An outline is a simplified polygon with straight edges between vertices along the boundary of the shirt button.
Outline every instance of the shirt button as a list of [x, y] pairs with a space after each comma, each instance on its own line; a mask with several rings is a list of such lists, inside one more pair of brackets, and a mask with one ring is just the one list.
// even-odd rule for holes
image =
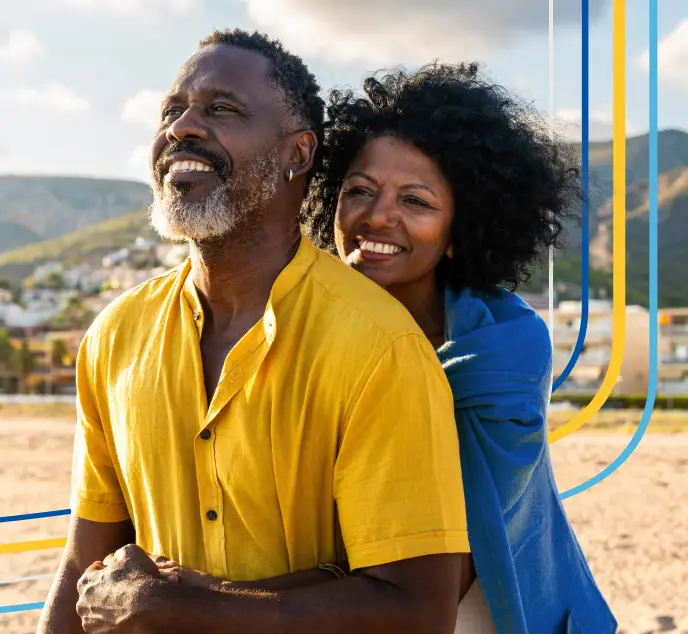
[[216, 511], [212, 510], [209, 510], [206, 515], [208, 520], [213, 521], [217, 520], [218, 515], [217, 515]]
[[211, 435], [211, 432], [207, 429], [205, 429], [201, 431], [200, 436], [201, 439], [206, 440], [210, 439]]
[[201, 315], [200, 311], [194, 311], [193, 315], [193, 319], [196, 321], [198, 321], [200, 319]]

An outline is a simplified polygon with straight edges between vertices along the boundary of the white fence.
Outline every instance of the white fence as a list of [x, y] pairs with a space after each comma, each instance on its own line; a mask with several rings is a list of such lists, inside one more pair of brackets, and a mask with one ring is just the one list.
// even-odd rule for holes
[[76, 404], [76, 395], [37, 395], [15, 394], [0, 394], [0, 404], [53, 404], [57, 403]]

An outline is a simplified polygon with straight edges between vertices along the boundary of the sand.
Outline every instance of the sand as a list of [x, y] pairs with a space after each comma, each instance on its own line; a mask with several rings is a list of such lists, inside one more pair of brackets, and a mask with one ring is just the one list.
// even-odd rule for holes
[[[621, 470], [591, 490], [567, 500], [565, 506], [597, 581], [620, 622], [619, 632], [627, 634], [651, 634], [671, 631], [688, 634], [688, 434], [652, 434], [647, 436]], [[0, 423], [0, 515], [61, 508], [68, 505], [69, 483], [73, 423], [63, 420], [12, 418], [4, 416]], [[618, 434], [585, 434], [579, 433], [552, 446], [552, 455], [559, 487], [565, 490], [596, 474], [621, 452], [631, 436]], [[0, 556], [0, 580], [55, 571], [60, 552], [45, 551]], [[35, 521], [0, 524], [0, 543], [65, 536], [68, 518], [54, 518]], [[0, 605], [43, 601], [51, 581], [40, 580], [0, 586]], [[28, 634], [35, 632], [38, 612], [0, 615], [0, 632], [7, 634]]]

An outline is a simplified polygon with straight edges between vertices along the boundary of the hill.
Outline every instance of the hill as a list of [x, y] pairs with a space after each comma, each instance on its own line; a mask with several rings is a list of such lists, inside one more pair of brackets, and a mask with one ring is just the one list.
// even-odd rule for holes
[[[688, 270], [688, 134], [675, 130], [666, 130], [658, 135], [659, 278], [659, 302], [661, 307], [688, 306], [688, 285], [683, 281]], [[649, 135], [627, 139], [627, 221], [626, 230], [627, 252], [627, 302], [648, 306], [648, 223], [649, 197], [648, 166]], [[590, 144], [590, 168], [591, 190], [590, 199], [591, 271], [590, 276], [591, 286], [609, 296], [611, 289], [612, 235], [612, 142]], [[555, 280], [580, 284], [580, 254], [581, 234], [579, 228], [569, 230], [567, 251], [555, 260]], [[528, 286], [530, 290], [544, 289], [547, 282], [546, 266], [536, 272]]]
[[13, 222], [0, 221], [0, 254], [4, 251], [17, 248], [30, 243], [40, 241], [40, 236], [28, 228]]
[[138, 236], [153, 237], [155, 231], [149, 226], [147, 210], [144, 209], [122, 215], [79, 230], [58, 238], [29, 245], [0, 254], [0, 278], [7, 279], [15, 284], [32, 274], [35, 267], [44, 261], [82, 262], [96, 264], [107, 252], [130, 246]]
[[132, 181], [88, 178], [21, 176], [0, 176], [0, 253], [33, 242], [59, 237], [74, 231], [149, 205], [152, 199], [149, 187], [142, 183]]

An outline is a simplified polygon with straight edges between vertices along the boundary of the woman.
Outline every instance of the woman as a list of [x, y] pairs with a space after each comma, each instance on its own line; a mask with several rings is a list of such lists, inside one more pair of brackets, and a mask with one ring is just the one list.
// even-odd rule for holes
[[[566, 219], [579, 200], [579, 178], [567, 146], [553, 139], [530, 110], [480, 75], [476, 66], [431, 66], [413, 74], [402, 71], [365, 82], [365, 96], [335, 90], [330, 97], [323, 169], [314, 179], [304, 215], [307, 232], [318, 246], [333, 253], [384, 288], [405, 305], [437, 349], [454, 392], [471, 548], [478, 579], [460, 605], [456, 632], [490, 632], [522, 634], [586, 633], [607, 634], [615, 631], [616, 623], [596, 586], [561, 505], [551, 469], [547, 440], [546, 410], [550, 395], [552, 374], [550, 338], [543, 322], [512, 290], [529, 276], [530, 267], [558, 243]], [[266, 588], [321, 581], [329, 571], [303, 573], [267, 582]], [[207, 583], [207, 579], [162, 563], [174, 580]]]

